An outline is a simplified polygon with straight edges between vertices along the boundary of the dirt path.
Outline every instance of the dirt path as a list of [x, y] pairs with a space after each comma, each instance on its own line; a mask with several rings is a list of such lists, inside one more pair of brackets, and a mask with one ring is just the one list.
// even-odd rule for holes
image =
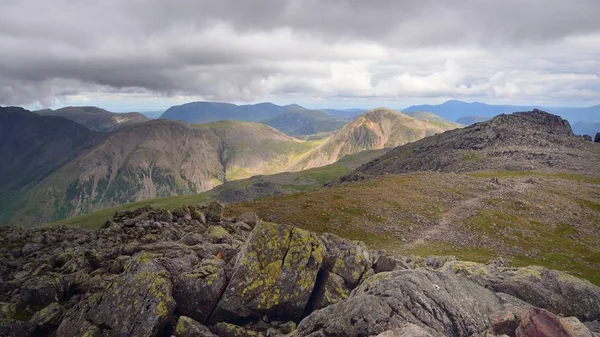
[[520, 194], [531, 188], [532, 184], [527, 182], [524, 178], [519, 180], [506, 180], [495, 183], [498, 188], [461, 201], [444, 213], [435, 225], [418, 234], [418, 238], [404, 245], [404, 249], [410, 249], [424, 244], [428, 241], [435, 240], [440, 240], [450, 242], [457, 242], [461, 239], [456, 237], [462, 235], [458, 228], [464, 220], [474, 215], [485, 206], [485, 199], [503, 199], [509, 194]]

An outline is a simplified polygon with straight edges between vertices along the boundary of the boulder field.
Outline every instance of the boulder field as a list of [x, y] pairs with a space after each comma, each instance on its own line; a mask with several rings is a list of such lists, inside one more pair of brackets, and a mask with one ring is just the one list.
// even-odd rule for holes
[[263, 222], [254, 213], [244, 213], [234, 219], [224, 219], [222, 205], [214, 203], [206, 207], [183, 207], [170, 211], [148, 207], [116, 213], [100, 230], [92, 231], [62, 226], [27, 230], [9, 227], [0, 228], [0, 336], [81, 336], [90, 337], [113, 336], [383, 336], [387, 337], [402, 336], [600, 336], [600, 288], [568, 274], [535, 266], [514, 269], [499, 259], [483, 265], [450, 257], [407, 257], [369, 249], [361, 242], [347, 240], [331, 234], [318, 234], [290, 226]]

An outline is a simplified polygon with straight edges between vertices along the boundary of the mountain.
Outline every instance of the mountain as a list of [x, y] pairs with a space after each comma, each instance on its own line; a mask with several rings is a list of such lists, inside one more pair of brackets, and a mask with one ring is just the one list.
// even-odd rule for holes
[[450, 122], [428, 121], [422, 121], [393, 110], [385, 108], [379, 108], [370, 111], [360, 116], [352, 122], [346, 125], [296, 164], [293, 169], [304, 169], [326, 165], [334, 162], [349, 154], [357, 153], [366, 150], [389, 148], [415, 141], [443, 131], [456, 128], [456, 124]]
[[468, 103], [456, 100], [451, 100], [438, 105], [418, 105], [409, 107], [403, 110], [406, 113], [424, 111], [429, 111], [438, 115], [448, 120], [457, 120], [462, 117], [475, 116], [487, 117], [490, 118], [503, 113], [510, 113], [516, 111], [529, 111], [535, 109], [539, 109], [559, 115], [573, 123], [580, 121], [600, 121], [600, 105], [582, 108], [562, 107], [527, 106], [505, 105], [493, 105], [477, 102]]
[[94, 131], [107, 132], [111, 131], [130, 125], [141, 123], [149, 120], [147, 117], [140, 113], [135, 112], [125, 113], [113, 113], [100, 108], [87, 106], [80, 107], [67, 107], [55, 110], [48, 109], [33, 111], [36, 113], [45, 116], [60, 116], [80, 124]]
[[299, 110], [281, 114], [262, 121], [261, 123], [271, 126], [287, 134], [296, 136], [305, 135], [309, 135], [332, 131], [340, 128], [345, 125], [348, 121], [333, 117], [322, 111], [316, 110]]
[[491, 118], [488, 117], [480, 116], [464, 116], [466, 117], [461, 117], [456, 120], [456, 123], [467, 126], [473, 124], [487, 121]]
[[597, 144], [575, 137], [570, 125], [566, 120], [539, 110], [498, 115], [489, 121], [450, 131], [393, 149], [385, 155], [358, 168], [349, 179], [357, 179], [366, 176], [417, 171], [431, 171], [458, 172], [499, 169], [518, 170], [561, 169], [576, 170], [589, 173], [600, 172], [600, 169], [596, 163], [600, 160], [600, 148]]
[[250, 121], [258, 122], [284, 113], [305, 110], [307, 109], [295, 104], [283, 106], [276, 105], [272, 103], [262, 103], [250, 105], [237, 105], [228, 103], [208, 102], [193, 102], [171, 107], [164, 112], [160, 118], [165, 119], [183, 121], [190, 123], [201, 123], [225, 120]]
[[80, 154], [100, 141], [104, 135], [88, 129], [79, 124], [61, 117], [51, 116], [43, 116], [15, 107], [0, 107], [0, 158], [3, 158], [0, 167], [0, 223], [6, 222], [9, 217], [6, 210], [20, 207], [19, 200], [15, 196], [24, 194], [46, 177]]
[[588, 135], [592, 137], [593, 138], [596, 134], [596, 133], [600, 132], [600, 122], [578, 122], [574, 124], [573, 125], [573, 130], [575, 134], [580, 135]]
[[[450, 121], [445, 119], [440, 116], [430, 112], [422, 111], [418, 111], [420, 112], [410, 112], [404, 113], [407, 115], [419, 120], [427, 121], [432, 122], [437, 122], [445, 124], [445, 125], [456, 124], [456, 123]], [[461, 125], [455, 125], [458, 127]]]
[[351, 108], [349, 109], [323, 109], [319, 110], [322, 111], [332, 116], [342, 118], [355, 118], [360, 115], [368, 111], [368, 109], [355, 108]]
[[[148, 198], [206, 191], [228, 180], [245, 178], [258, 174], [277, 173], [283, 171], [299, 157], [314, 147], [314, 143], [291, 138], [268, 126], [255, 123], [230, 121], [191, 125], [185, 123], [162, 120], [156, 120], [126, 127], [108, 134], [92, 147], [72, 158], [77, 153], [69, 152], [69, 161], [49, 174], [36, 176], [39, 182], [25, 194], [20, 195], [20, 207], [5, 210], [10, 221], [18, 224], [45, 222], [56, 220], [97, 209]], [[52, 117], [77, 125], [59, 117]], [[65, 136], [70, 139], [72, 132]], [[13, 144], [13, 139], [6, 146]]]

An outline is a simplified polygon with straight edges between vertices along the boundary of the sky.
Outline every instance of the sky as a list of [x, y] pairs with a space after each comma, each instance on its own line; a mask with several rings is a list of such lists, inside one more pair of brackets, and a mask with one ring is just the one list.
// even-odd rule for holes
[[404, 107], [414, 104], [435, 104], [451, 99], [492, 103], [558, 106], [588, 106], [600, 103], [600, 0], [372, 0], [177, 0], [0, 0], [0, 105], [18, 105], [35, 108], [75, 105], [95, 105], [114, 111], [163, 110], [173, 105], [200, 100], [246, 103], [269, 101], [281, 104], [297, 103], [312, 108], [387, 107]]

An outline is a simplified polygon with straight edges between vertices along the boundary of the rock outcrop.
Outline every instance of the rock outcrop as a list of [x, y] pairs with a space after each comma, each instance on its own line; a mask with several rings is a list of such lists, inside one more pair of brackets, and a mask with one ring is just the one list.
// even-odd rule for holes
[[209, 208], [181, 207], [170, 212], [146, 207], [132, 211], [119, 212], [97, 232], [61, 226], [31, 230], [0, 227], [0, 336], [215, 336], [496, 336], [594, 336], [600, 317], [600, 289], [587, 282], [563, 273], [538, 267], [512, 268], [500, 263], [485, 265], [461, 261], [451, 257], [410, 258], [367, 249], [363, 243], [344, 239], [330, 234], [316, 234], [294, 227], [259, 221], [256, 215], [248, 213], [231, 220], [222, 218], [219, 204]]

